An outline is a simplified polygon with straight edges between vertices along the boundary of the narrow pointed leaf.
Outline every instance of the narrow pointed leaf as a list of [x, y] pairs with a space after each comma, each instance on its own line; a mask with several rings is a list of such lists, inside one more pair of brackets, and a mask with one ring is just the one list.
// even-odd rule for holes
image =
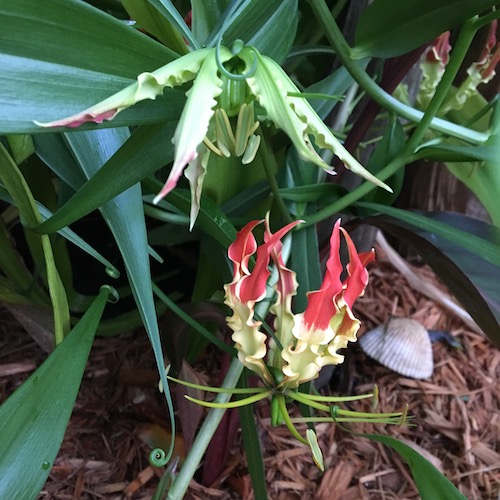
[[[48, 121], [67, 116], [82, 110], [130, 84], [141, 72], [155, 70], [178, 56], [158, 43], [122, 22], [83, 2], [75, 0], [57, 0], [42, 3], [37, 0], [3, 0], [0, 10], [0, 31], [2, 38], [0, 53], [0, 86], [2, 93], [0, 100], [0, 133], [40, 131], [32, 120]], [[155, 105], [148, 104], [128, 113], [129, 118], [139, 112], [141, 119], [148, 122], [148, 110], [154, 113]]]
[[[164, 359], [162, 350], [151, 281], [147, 235], [144, 214], [142, 206], [141, 184], [137, 183], [102, 205], [100, 210], [115, 239], [124, 262], [129, 282], [135, 301], [151, 343], [154, 353], [159, 375], [162, 381], [171, 419], [171, 425], [174, 426], [173, 419], [173, 409], [165, 373]], [[91, 132], [76, 132], [64, 134], [77, 161], [87, 177], [93, 176], [124, 143], [130, 134], [127, 128], [119, 129], [98, 130]]]
[[[229, 24], [223, 34], [223, 44], [229, 46], [237, 39], [243, 40], [245, 44], [254, 46], [262, 53], [279, 62], [283, 61], [288, 54], [295, 38], [298, 22], [298, 0], [244, 0], [237, 11], [237, 15]], [[209, 45], [214, 45], [222, 32], [218, 31], [211, 35]]]
[[372, 434], [361, 434], [362, 436], [374, 441], [380, 442], [391, 448], [404, 458], [410, 468], [416, 485], [422, 500], [466, 500], [466, 497], [437, 469], [427, 460], [409, 446], [391, 437]]
[[176, 28], [188, 42], [191, 47], [195, 50], [201, 47], [200, 43], [195, 38], [184, 20], [175, 7], [171, 0], [148, 0], [150, 4]]
[[[365, 222], [378, 227], [383, 230], [404, 241], [417, 251], [468, 312], [477, 324], [497, 347], [500, 347], [500, 293], [498, 287], [500, 276], [500, 267], [489, 262], [480, 256], [438, 233], [433, 232], [386, 215], [367, 218]], [[497, 228], [491, 225], [462, 215], [449, 213], [426, 214], [429, 219], [435, 218], [443, 225], [444, 221], [451, 229], [459, 228], [463, 231], [467, 231], [470, 237], [486, 241], [500, 249], [500, 233]], [[481, 250], [480, 244], [476, 250]]]
[[26, 382], [0, 406], [0, 468], [2, 480], [0, 482], [0, 498], [35, 498], [45, 482], [56, 459], [76, 398], [95, 333], [106, 303], [108, 291], [103, 289], [86, 313], [66, 338]]
[[494, 240], [488, 240], [436, 220], [429, 218], [424, 215], [414, 212], [407, 211], [374, 203], [360, 202], [356, 205], [386, 214], [430, 233], [434, 233], [473, 253], [474, 253], [496, 266], [500, 266], [500, 256], [499, 247], [500, 243], [499, 236], [494, 235]]
[[54, 232], [65, 226], [70, 224], [99, 207], [105, 202], [111, 199], [168, 163], [173, 157], [173, 146], [170, 140], [174, 132], [175, 123], [170, 123], [139, 127], [127, 141], [77, 193], [47, 221], [35, 229], [39, 232], [44, 233]]
[[[13, 200], [15, 205], [19, 210], [21, 222], [28, 226], [36, 226], [42, 219], [30, 189], [21, 172], [4, 147], [0, 142], [0, 178]], [[56, 342], [60, 342], [69, 329], [70, 322], [68, 300], [55, 261], [51, 242], [47, 235], [41, 235], [40, 239], [46, 271], [46, 277], [54, 314], [55, 334]]]
[[195, 37], [203, 46], [206, 43], [210, 34], [220, 22], [226, 9], [230, 3], [230, 0], [191, 0], [192, 12], [192, 30]]
[[155, 37], [166, 46], [180, 54], [185, 54], [189, 50], [179, 31], [175, 29], [174, 25], [170, 22], [155, 9], [148, 0], [120, 0], [132, 20], [137, 22], [139, 27]]
[[[238, 409], [246, 458], [252, 483], [255, 500], [267, 500], [267, 493], [263, 457], [253, 407], [251, 406], [243, 406]], [[246, 380], [246, 372], [241, 376]]]
[[353, 56], [360, 59], [366, 57], [392, 57], [409, 52], [425, 43], [430, 42], [440, 34], [461, 24], [468, 19], [489, 9], [498, 4], [498, 0], [425, 0], [400, 2], [400, 0], [376, 0], [363, 12], [356, 29]]

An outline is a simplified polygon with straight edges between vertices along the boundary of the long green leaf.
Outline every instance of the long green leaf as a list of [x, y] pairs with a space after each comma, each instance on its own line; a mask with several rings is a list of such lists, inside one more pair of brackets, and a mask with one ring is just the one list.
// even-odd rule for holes
[[279, 62], [283, 61], [288, 54], [295, 38], [298, 21], [298, 0], [244, 0], [237, 11], [237, 16], [229, 23], [224, 33], [219, 30], [212, 34], [208, 43], [210, 45], [214, 45], [222, 33], [223, 37], [223, 44], [229, 46], [237, 39], [241, 39], [245, 44], [254, 46], [262, 53]]
[[172, 159], [173, 153], [173, 146], [171, 142], [175, 127], [175, 123], [170, 123], [139, 127], [126, 142], [73, 197], [50, 218], [37, 228], [38, 233], [52, 233], [70, 224], [99, 207], [104, 203], [153, 173]]
[[76, 398], [95, 333], [106, 303], [108, 291], [103, 289], [86, 313], [66, 338], [45, 361], [0, 408], [0, 494], [1, 499], [28, 499], [36, 497], [46, 480], [57, 456]]
[[500, 267], [500, 239], [496, 239], [495, 242], [487, 240], [432, 219], [417, 213], [373, 203], [359, 202], [355, 205], [370, 209], [375, 212], [380, 212], [391, 216], [401, 220], [413, 226], [438, 235], [475, 254], [476, 254], [495, 265]]
[[184, 20], [175, 7], [171, 0], [148, 0], [151, 5], [174, 26], [175, 26], [188, 42], [193, 49], [194, 50], [201, 48], [200, 43], [195, 38]]
[[[12, 291], [15, 295], [22, 295], [26, 301], [33, 301], [40, 305], [46, 305], [48, 301], [48, 297], [35, 281], [33, 276], [26, 267], [21, 257], [17, 252], [13, 245], [11, 235], [8, 231], [2, 217], [0, 217], [0, 269], [9, 284], [8, 289]], [[0, 192], [0, 199], [3, 198]]]
[[[199, 228], [214, 238], [218, 242], [226, 248], [233, 242], [236, 237], [236, 229], [217, 204], [207, 197], [203, 196], [195, 228]], [[168, 195], [166, 199], [176, 207], [181, 210], [186, 214], [189, 214], [191, 200], [189, 190], [177, 189]]]
[[445, 31], [454, 28], [473, 16], [500, 4], [497, 0], [376, 0], [364, 11], [357, 25], [353, 52], [353, 56], [360, 59], [366, 57], [392, 57], [406, 53], [433, 39]]
[[181, 54], [188, 53], [188, 48], [179, 31], [177, 31], [171, 23], [163, 16], [146, 0], [120, 0], [132, 19], [137, 22], [140, 28], [145, 30], [171, 49]]
[[[4, 146], [0, 142], [0, 179], [3, 183], [14, 201], [15, 206], [19, 209], [21, 222], [29, 226], [34, 226], [41, 222], [42, 219], [38, 211], [37, 206], [29, 187], [19, 169], [6, 150]], [[55, 336], [56, 342], [60, 342], [69, 330], [70, 323], [69, 308], [66, 293], [56, 266], [53, 253], [51, 242], [47, 235], [42, 235], [40, 239], [42, 248], [48, 286], [54, 314]]]
[[[0, 66], [2, 70], [0, 74], [0, 133], [41, 132], [32, 120], [48, 121], [67, 116], [82, 110], [129, 85], [141, 72], [153, 70], [176, 58], [176, 54], [129, 26], [82, 1], [72, 0], [52, 0], [46, 3], [35, 0], [2, 0], [0, 8]], [[138, 123], [161, 119], [157, 104], [150, 102], [135, 108], [115, 122], [114, 127], [123, 124], [122, 120]], [[168, 107], [175, 102], [176, 91], [173, 99], [163, 96], [161, 107], [168, 117]]]
[[[484, 157], [486, 161], [482, 164], [447, 164], [448, 169], [472, 191], [480, 200], [487, 210], [492, 220], [496, 226], [500, 228], [500, 212], [498, 204], [498, 197], [500, 190], [500, 133], [496, 135], [493, 135], [481, 149], [483, 150], [488, 148], [489, 154]], [[500, 117], [500, 106], [498, 106], [497, 117]]]
[[411, 471], [416, 485], [422, 500], [467, 500], [465, 496], [457, 490], [453, 484], [438, 470], [427, 460], [409, 446], [393, 438], [386, 436], [371, 434], [361, 434], [362, 436], [374, 441], [380, 442], [391, 448], [401, 455], [407, 463]]
[[[172, 402], [165, 374], [165, 367], [152, 289], [146, 226], [142, 204], [141, 184], [137, 183], [102, 205], [100, 209], [108, 226], [112, 232], [124, 262], [130, 286], [145, 328], [148, 334], [154, 353], [159, 375], [162, 381], [169, 411], [173, 436], [175, 427]], [[87, 177], [92, 177], [123, 144], [129, 136], [129, 130], [125, 129], [117, 129], [99, 130], [91, 132], [75, 132], [65, 134], [65, 138], [70, 146], [74, 156]]]
[[[444, 143], [426, 146], [418, 150], [415, 159], [419, 159], [423, 158], [440, 162], [476, 162], [485, 161], [494, 164], [500, 157], [500, 136], [492, 136], [483, 146], [462, 146]], [[476, 170], [485, 172], [483, 166], [471, 165], [469, 169], [464, 165], [458, 165], [453, 169], [453, 173], [458, 177], [464, 179], [465, 184], [470, 184], [466, 181]], [[455, 174], [456, 171], [459, 175]]]
[[[379, 228], [404, 241], [414, 249], [434, 271], [440, 279], [469, 313], [477, 324], [497, 347], [500, 347], [500, 293], [497, 285], [500, 280], [500, 267], [494, 265], [437, 234], [424, 231], [417, 227], [406, 224], [399, 219], [384, 215], [367, 218], [363, 221]], [[498, 239], [498, 231], [490, 225], [458, 214], [445, 213], [429, 214], [427, 215], [444, 221], [451, 227], [459, 227], [466, 230], [471, 234], [493, 242]]]
[[192, 12], [192, 30], [196, 39], [203, 45], [208, 41], [209, 36], [212, 32], [220, 23], [227, 8], [230, 3], [230, 0], [191, 0]]
[[[257, 429], [253, 406], [251, 404], [238, 408], [242, 433], [244, 448], [252, 483], [254, 496], [255, 500], [267, 500], [267, 494], [263, 456]], [[244, 372], [240, 380], [239, 387], [247, 387], [246, 373]], [[246, 384], [240, 384], [244, 378]]]
[[[382, 138], [377, 144], [366, 166], [369, 171], [375, 175], [377, 175], [383, 167], [391, 162], [404, 148], [406, 139], [404, 130], [398, 118], [393, 115], [387, 127], [383, 132]], [[403, 185], [405, 170], [400, 168], [393, 176], [386, 180], [393, 190], [393, 194], [383, 190], [376, 190], [371, 192], [363, 198], [364, 201], [377, 202], [386, 205], [392, 205], [398, 197]]]

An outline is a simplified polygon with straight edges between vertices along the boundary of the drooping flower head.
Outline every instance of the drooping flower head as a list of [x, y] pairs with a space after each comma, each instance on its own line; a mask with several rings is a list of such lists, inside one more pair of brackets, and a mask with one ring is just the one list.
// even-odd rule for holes
[[[495, 75], [495, 69], [500, 60], [500, 45], [496, 37], [498, 21], [494, 20], [490, 25], [490, 29], [484, 46], [478, 60], [470, 65], [467, 71], [467, 76], [461, 84], [445, 102], [440, 109], [440, 114], [444, 115], [451, 110], [462, 110], [467, 100], [477, 94], [477, 87], [481, 84], [488, 83]], [[447, 31], [439, 36], [431, 45], [421, 66], [422, 72], [422, 80], [417, 97], [417, 102], [422, 109], [426, 108], [432, 98], [446, 68], [451, 48], [449, 41], [450, 33]]]
[[[87, 122], [101, 123], [106, 120], [112, 120], [118, 113], [140, 101], [155, 98], [163, 93], [164, 88], [171, 88], [193, 81], [191, 88], [186, 93], [187, 99], [173, 138], [175, 146], [175, 156], [171, 171], [164, 186], [153, 202], [158, 202], [174, 188], [183, 172], [190, 182], [192, 203], [191, 214], [191, 227], [198, 213], [203, 181], [210, 153], [225, 157], [232, 155], [241, 157], [244, 164], [252, 162], [259, 147], [260, 137], [256, 132], [259, 126], [255, 110], [255, 102], [263, 109], [265, 118], [270, 120], [287, 134], [302, 158], [319, 166], [329, 173], [334, 173], [332, 167], [326, 164], [314, 148], [310, 136], [312, 136], [317, 147], [330, 149], [342, 160], [347, 168], [376, 184], [390, 191], [389, 187], [368, 172], [340, 143], [304, 98], [296, 97], [299, 90], [278, 64], [252, 47], [236, 41], [231, 50], [223, 46], [196, 50], [154, 71], [140, 74], [136, 82], [86, 110], [66, 118], [46, 123], [34, 122], [43, 127], [76, 127]], [[235, 126], [231, 123], [234, 116]]]
[[[309, 292], [307, 306], [304, 312], [296, 314], [292, 313], [292, 300], [297, 288], [295, 273], [286, 267], [283, 260], [281, 238], [301, 221], [292, 222], [274, 234], [270, 231], [268, 218], [264, 221], [251, 221], [239, 232], [235, 241], [229, 248], [229, 257], [233, 262], [233, 281], [225, 287], [227, 304], [234, 313], [228, 320], [241, 362], [250, 369], [259, 374], [267, 385], [290, 389], [317, 377], [321, 368], [326, 365], [343, 363], [344, 357], [337, 352], [356, 340], [356, 333], [360, 324], [351, 311], [356, 298], [363, 294], [368, 281], [367, 265], [374, 259], [374, 251], [358, 254], [350, 237], [340, 225], [340, 220], [335, 224], [330, 241], [330, 252], [322, 285], [319, 290]], [[271, 261], [275, 264], [277, 279], [272, 285], [277, 295], [271, 311], [275, 316], [274, 326], [275, 336], [271, 339], [261, 330], [262, 322], [255, 318], [255, 305], [265, 299], [271, 275], [269, 268]], [[343, 269], [339, 256], [341, 232], [346, 240], [349, 253], [346, 279], [340, 280]], [[264, 244], [258, 245], [252, 232], [261, 222], [265, 223]], [[250, 260], [256, 252], [255, 263], [251, 269]]]
[[419, 91], [417, 95], [417, 101], [420, 108], [425, 109], [428, 105], [434, 95], [436, 88], [440, 81], [443, 75], [449, 60], [449, 54], [451, 47], [449, 42], [450, 32], [446, 31], [434, 40], [427, 52], [420, 66], [422, 73], [422, 80], [419, 87]]

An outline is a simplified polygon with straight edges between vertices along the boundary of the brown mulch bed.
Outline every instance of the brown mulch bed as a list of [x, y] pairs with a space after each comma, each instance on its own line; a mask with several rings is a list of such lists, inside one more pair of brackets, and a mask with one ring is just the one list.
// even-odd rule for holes
[[[399, 376], [366, 357], [357, 344], [350, 349], [346, 362], [335, 375], [336, 387], [344, 394], [370, 392], [375, 382], [380, 388], [379, 411], [395, 411], [408, 404], [416, 425], [412, 427], [357, 425], [354, 431], [382, 433], [397, 437], [414, 446], [440, 469], [470, 499], [485, 500], [498, 498], [500, 483], [500, 390], [497, 382], [500, 372], [500, 353], [483, 336], [468, 329], [458, 320], [412, 289], [383, 257], [371, 267], [370, 284], [365, 295], [356, 305], [356, 313], [366, 330], [382, 323], [391, 315], [417, 319], [428, 328], [450, 331], [463, 347], [461, 351], [440, 343], [434, 344], [435, 371], [431, 379], [420, 381]], [[148, 437], [162, 435], [162, 426], [166, 419], [163, 401], [156, 388], [157, 377], [152, 369], [151, 349], [144, 333], [135, 333], [109, 339], [96, 339], [75, 408], [60, 452], [49, 478], [40, 495], [39, 499], [150, 499], [162, 470], [151, 467], [148, 462]], [[322, 474], [313, 464], [309, 450], [292, 438], [286, 428], [271, 428], [266, 405], [262, 404], [256, 408], [270, 499], [419, 499], [408, 469], [400, 457], [380, 444], [352, 435], [331, 424], [317, 425], [318, 438], [325, 457], [326, 471]], [[5, 310], [0, 310], [0, 401], [4, 400], [46, 356]], [[253, 499], [248, 472], [238, 439], [218, 480], [208, 488], [193, 481], [188, 497], [203, 499]], [[432, 271], [422, 267], [418, 272], [436, 284]], [[354, 409], [368, 409], [368, 403], [358, 402]]]

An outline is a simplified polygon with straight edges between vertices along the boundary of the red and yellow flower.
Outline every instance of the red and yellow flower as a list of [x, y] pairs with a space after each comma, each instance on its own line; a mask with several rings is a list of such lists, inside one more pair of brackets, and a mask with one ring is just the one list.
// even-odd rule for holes
[[[290, 389], [317, 377], [323, 366], [341, 364], [345, 357], [337, 352], [355, 340], [360, 323], [351, 310], [355, 300], [363, 294], [368, 282], [368, 274], [366, 267], [374, 258], [374, 251], [358, 254], [352, 239], [340, 225], [340, 220], [335, 224], [330, 240], [330, 255], [327, 261], [325, 275], [320, 290], [308, 292], [308, 303], [304, 312], [293, 314], [292, 309], [292, 298], [296, 294], [297, 284], [295, 273], [286, 267], [282, 253], [282, 238], [301, 221], [292, 222], [275, 233], [271, 233], [268, 217], [263, 221], [251, 221], [238, 234], [228, 253], [233, 263], [233, 281], [225, 286], [227, 304], [234, 313], [228, 320], [240, 360], [245, 366], [258, 374], [268, 386], [274, 386], [281, 389]], [[269, 289], [274, 290], [276, 298], [271, 310], [274, 315], [274, 335], [270, 339], [262, 330], [262, 321], [256, 317], [255, 306], [267, 298]], [[345, 238], [349, 254], [346, 279], [342, 280], [341, 275], [344, 269], [340, 260], [341, 233]], [[264, 243], [258, 246], [252, 231], [264, 221]], [[271, 278], [270, 262], [274, 264], [276, 279]], [[255, 263], [251, 269], [250, 262], [255, 253]]]

